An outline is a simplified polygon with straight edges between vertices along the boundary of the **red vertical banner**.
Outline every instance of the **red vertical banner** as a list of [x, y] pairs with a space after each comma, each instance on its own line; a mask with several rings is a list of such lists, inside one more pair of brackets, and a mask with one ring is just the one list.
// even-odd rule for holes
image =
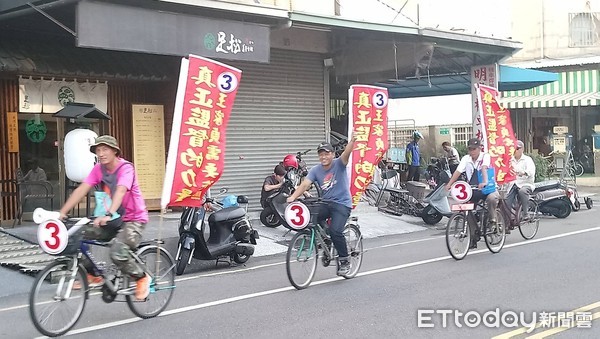
[[351, 154], [348, 171], [353, 209], [358, 203], [361, 196], [371, 181], [376, 167], [389, 147], [387, 111], [388, 107], [388, 93], [386, 88], [362, 85], [352, 85], [349, 90], [349, 104], [351, 108], [348, 133], [353, 131], [356, 138], [355, 147]]
[[161, 200], [161, 206], [200, 206], [204, 192], [218, 180], [222, 174], [224, 164], [226, 133], [227, 125], [241, 78], [241, 70], [206, 58], [190, 55], [187, 59], [183, 58], [179, 80], [165, 178]]
[[483, 127], [482, 132], [482, 140], [485, 148], [490, 155], [492, 164], [495, 169], [496, 175], [496, 182], [499, 184], [511, 182], [516, 179], [515, 173], [513, 172], [510, 164], [510, 160], [514, 153], [516, 145], [516, 139], [513, 130], [511, 121], [510, 112], [501, 106], [498, 101], [498, 92], [495, 88], [483, 85], [476, 85], [478, 98], [480, 105], [479, 112]]

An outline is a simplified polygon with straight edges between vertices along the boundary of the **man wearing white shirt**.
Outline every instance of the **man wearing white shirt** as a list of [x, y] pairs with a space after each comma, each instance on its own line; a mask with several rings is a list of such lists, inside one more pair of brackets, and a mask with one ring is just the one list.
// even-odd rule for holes
[[[488, 183], [488, 173], [487, 169], [491, 166], [491, 159], [489, 154], [482, 151], [480, 139], [472, 138], [467, 142], [468, 154], [462, 158], [446, 187], [447, 190], [450, 190], [454, 182], [458, 180], [462, 173], [464, 173], [467, 181], [470, 185], [479, 187], [478, 190], [473, 191], [471, 202], [477, 203], [480, 200], [485, 200], [488, 207], [490, 230], [495, 228], [497, 221], [496, 219], [497, 215], [496, 210], [499, 199], [499, 193], [495, 190], [489, 194], [485, 194], [481, 191]], [[476, 229], [470, 227], [471, 233], [471, 244], [470, 248], [476, 248], [478, 240], [474, 233]], [[477, 171], [481, 171], [482, 181], [480, 182], [478, 176]]]
[[[524, 143], [518, 139], [514, 155], [511, 160], [511, 165], [516, 175], [516, 179], [514, 183], [518, 188], [518, 196], [522, 206], [522, 210], [526, 213], [529, 207], [529, 198], [535, 188], [534, 181], [536, 168], [532, 158], [524, 154], [523, 154]], [[524, 220], [528, 220], [528, 214], [525, 214]]]

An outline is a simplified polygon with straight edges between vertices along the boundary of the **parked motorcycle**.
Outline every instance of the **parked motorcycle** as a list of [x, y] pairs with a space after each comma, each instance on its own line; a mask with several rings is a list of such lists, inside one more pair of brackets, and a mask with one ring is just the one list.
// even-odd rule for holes
[[565, 184], [559, 181], [543, 181], [535, 184], [535, 189], [533, 193], [534, 198], [538, 204], [539, 211], [545, 215], [552, 215], [558, 218], [565, 218], [569, 216], [572, 210], [572, 204], [567, 194], [567, 188]]
[[438, 158], [432, 157], [426, 171], [427, 180], [430, 186], [430, 188], [435, 189], [427, 195], [423, 200], [423, 203], [427, 204], [421, 212], [421, 216], [424, 222], [429, 225], [434, 225], [441, 221], [444, 216], [450, 217], [452, 214], [448, 200], [448, 192], [446, 191], [444, 186], [449, 182], [451, 175], [448, 163], [446, 158]]
[[[270, 201], [275, 196], [281, 193], [292, 194], [295, 188], [299, 185], [303, 178], [308, 175], [308, 170], [305, 161], [301, 158], [312, 150], [310, 149], [300, 152], [298, 152], [294, 155], [290, 154], [285, 156], [281, 164], [287, 171], [284, 177], [284, 185], [279, 189], [273, 192], [267, 199], [266, 205], [260, 213], [260, 219], [262, 224], [268, 227], [276, 227], [281, 225], [282, 219], [275, 213]], [[321, 196], [320, 186], [314, 185], [316, 190], [317, 196]]]
[[[238, 205], [229, 207], [213, 198], [206, 198], [201, 207], [185, 207], [179, 222], [179, 239], [176, 260], [176, 274], [180, 275], [184, 273], [186, 266], [191, 263], [192, 258], [203, 260], [217, 260], [217, 263], [225, 258], [240, 264], [245, 263], [254, 252], [254, 247], [259, 236], [257, 231], [253, 229], [247, 214], [248, 200], [245, 196], [241, 195], [236, 198], [232, 195], [225, 198], [232, 198]], [[208, 223], [205, 219], [206, 207], [209, 203], [217, 209], [221, 208], [208, 216]], [[228, 191], [224, 187], [217, 196], [224, 195]], [[244, 204], [244, 209], [239, 204]]]
[[277, 227], [282, 224], [283, 219], [275, 212], [275, 208], [273, 202], [273, 198], [284, 195], [288, 196], [292, 194], [296, 186], [295, 184], [296, 180], [295, 177], [298, 175], [293, 171], [288, 171], [285, 175], [283, 181], [282, 186], [267, 197], [265, 201], [265, 206], [260, 214], [260, 219], [263, 225], [267, 226], [272, 228]]

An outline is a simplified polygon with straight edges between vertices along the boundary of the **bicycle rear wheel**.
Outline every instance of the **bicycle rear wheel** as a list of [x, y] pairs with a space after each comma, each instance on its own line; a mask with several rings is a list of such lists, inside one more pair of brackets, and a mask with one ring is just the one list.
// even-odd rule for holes
[[467, 254], [469, 250], [471, 238], [468, 224], [466, 221], [465, 214], [461, 213], [456, 213], [450, 217], [446, 229], [446, 243], [448, 251], [453, 258], [457, 260], [462, 260]]
[[315, 239], [312, 236], [312, 231], [301, 231], [294, 235], [289, 245], [286, 257], [286, 270], [289, 281], [296, 289], [300, 290], [309, 286], [316, 272], [318, 257], [318, 250]]
[[[522, 221], [519, 226], [519, 231], [523, 238], [527, 240], [534, 238], [538, 231], [539, 227], [540, 215], [537, 203], [531, 198], [529, 201], [528, 213], [527, 217], [528, 215], [529, 221]], [[522, 209], [520, 205], [518, 213], [521, 213]]]
[[501, 211], [497, 210], [496, 212], [497, 216], [497, 221], [495, 229], [490, 233], [489, 229], [486, 230], [485, 241], [486, 245], [491, 253], [496, 253], [500, 252], [504, 245], [506, 237], [506, 230], [507, 224]]
[[[65, 260], [60, 260], [51, 263], [37, 275], [31, 290], [29, 297], [29, 313], [32, 321], [37, 330], [43, 334], [52, 337], [59, 336], [67, 332], [76, 324], [80, 317], [86, 304], [87, 296], [87, 279], [86, 274], [82, 268], [78, 266], [73, 270], [73, 261]], [[78, 282], [83, 288], [77, 290], [73, 289], [74, 282]]]
[[574, 167], [574, 172], [575, 176], [580, 176], [584, 174], [584, 169], [583, 165], [577, 162], [578, 163], [575, 163], [573, 167]]
[[157, 254], [157, 246], [145, 246], [139, 250], [137, 255], [144, 264], [146, 270], [151, 276], [150, 293], [146, 299], [137, 301], [134, 295], [126, 295], [127, 304], [132, 312], [137, 316], [144, 319], [154, 317], [161, 313], [168, 305], [172, 297], [175, 287], [175, 271], [172, 257], [167, 251], [159, 246]]
[[355, 277], [359, 270], [362, 263], [363, 248], [362, 237], [360, 230], [356, 225], [349, 224], [345, 226], [344, 234], [346, 241], [351, 267], [350, 271], [345, 275], [343, 275], [344, 278], [349, 279]]

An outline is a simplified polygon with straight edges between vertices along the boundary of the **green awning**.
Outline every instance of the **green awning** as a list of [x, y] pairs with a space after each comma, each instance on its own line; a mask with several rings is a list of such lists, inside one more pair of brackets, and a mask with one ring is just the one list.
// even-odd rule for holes
[[561, 72], [557, 81], [525, 90], [502, 92], [502, 103], [507, 109], [516, 108], [533, 108], [556, 107], [587, 106], [596, 106], [600, 105], [600, 95], [599, 90], [600, 70], [583, 70], [577, 71]]

